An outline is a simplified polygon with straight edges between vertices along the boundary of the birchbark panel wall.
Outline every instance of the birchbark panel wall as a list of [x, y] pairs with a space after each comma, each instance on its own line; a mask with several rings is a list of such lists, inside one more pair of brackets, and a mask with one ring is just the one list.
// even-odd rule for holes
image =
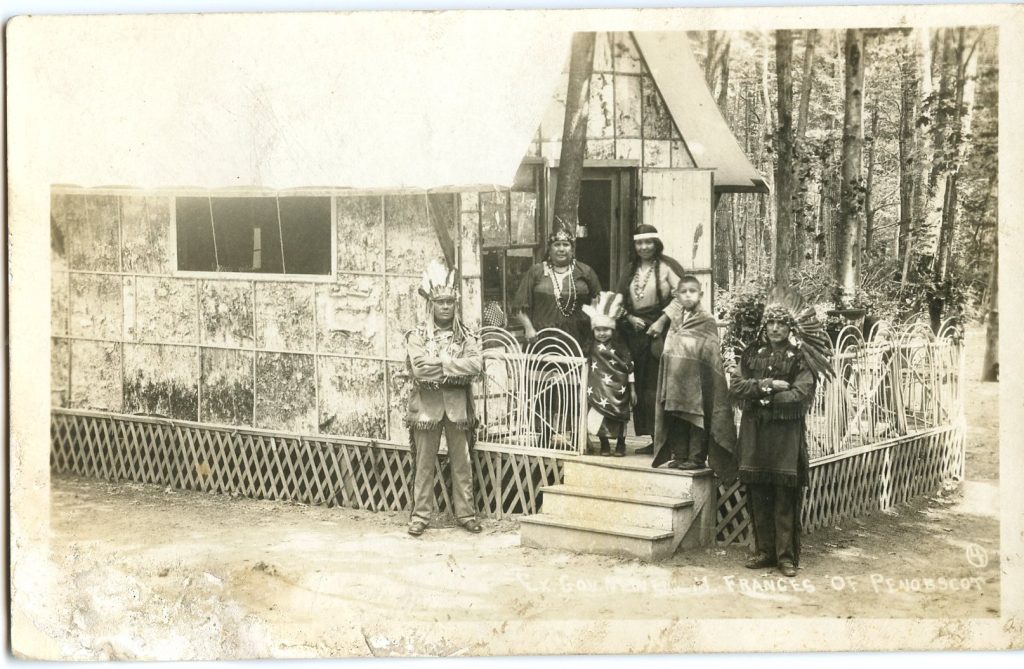
[[423, 301], [416, 293], [423, 267], [442, 254], [434, 224], [438, 220], [460, 244], [459, 255], [466, 263], [463, 290], [468, 321], [478, 328], [480, 308], [479, 215], [476, 194], [461, 201], [457, 195], [330, 195], [337, 271], [318, 277], [177, 271], [175, 195], [166, 194], [118, 194], [61, 188], [52, 194], [51, 394], [53, 406], [96, 410], [118, 414], [157, 415], [177, 419], [292, 433], [359, 437], [403, 443], [409, 438], [402, 422], [409, 382], [404, 365], [404, 333], [421, 318]]
[[[625, 32], [597, 33], [595, 42], [594, 65], [591, 81], [586, 150], [587, 159], [640, 161], [642, 167], [695, 167], [694, 162], [631, 35]], [[529, 155], [557, 161], [560, 155], [568, 74], [568, 59], [553, 100], [531, 145]], [[680, 47], [689, 48], [685, 42]]]

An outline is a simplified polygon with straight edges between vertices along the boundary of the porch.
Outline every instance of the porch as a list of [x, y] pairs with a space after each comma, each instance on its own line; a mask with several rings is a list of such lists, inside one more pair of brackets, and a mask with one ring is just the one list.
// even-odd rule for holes
[[[804, 503], [804, 529], [812, 531], [873, 510], [884, 510], [963, 478], [964, 448], [961, 344], [946, 331], [937, 337], [921, 324], [882, 329], [867, 341], [854, 332], [845, 333], [835, 359], [838, 381], [821, 386], [808, 421], [811, 445], [811, 476]], [[52, 411], [52, 470], [107, 480], [129, 480], [174, 488], [378, 511], [408, 509], [412, 466], [408, 445], [366, 439], [311, 436], [211, 425], [197, 422], [60, 408]], [[572, 350], [515, 351], [515, 339], [495, 331], [485, 337], [486, 374], [476, 390], [482, 419], [473, 456], [476, 502], [481, 515], [496, 518], [535, 514], [543, 509], [542, 488], [565, 485], [566, 467], [589, 459], [582, 453], [585, 437], [583, 414], [586, 365]], [[743, 487], [716, 487], [714, 537], [720, 545], [750, 541], [750, 524]], [[447, 460], [442, 456], [435, 476], [438, 510], [449, 509]], [[576, 396], [578, 412], [551, 417], [543, 402]], [[641, 468], [643, 457], [630, 455], [621, 466]], [[633, 440], [630, 451], [645, 443]]]

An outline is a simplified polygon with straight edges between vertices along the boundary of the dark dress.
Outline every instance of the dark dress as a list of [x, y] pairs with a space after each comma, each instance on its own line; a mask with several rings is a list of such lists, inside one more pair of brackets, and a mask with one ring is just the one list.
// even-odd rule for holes
[[[545, 328], [556, 328], [568, 334], [585, 350], [591, 338], [589, 318], [582, 312], [582, 306], [591, 302], [601, 290], [600, 281], [593, 269], [581, 262], [576, 262], [572, 272], [575, 291], [570, 290], [567, 274], [561, 278], [562, 287], [560, 300], [556, 298], [550, 276], [545, 276], [544, 263], [535, 263], [525, 274], [517, 290], [512, 307], [513, 312], [525, 312], [529, 317], [535, 329], [539, 331]], [[572, 309], [567, 317], [561, 310], [567, 310]], [[571, 295], [574, 291], [575, 300]]]
[[[512, 305], [513, 312], [525, 312], [538, 332], [546, 328], [554, 328], [558, 333], [544, 333], [543, 337], [553, 339], [570, 338], [579, 345], [581, 354], [588, 350], [592, 337], [589, 318], [582, 310], [582, 306], [591, 302], [601, 290], [599, 280], [595, 272], [584, 263], [576, 262], [571, 272], [574, 290], [570, 290], [569, 271], [562, 278], [562, 299], [556, 298], [551, 278], [545, 274], [545, 263], [534, 264], [523, 277]], [[577, 424], [577, 418], [583, 418], [578, 396], [559, 392], [558, 386], [550, 383], [551, 378], [564, 375], [569, 370], [564, 362], [548, 362], [534, 369], [534, 377], [531, 382], [537, 384], [537, 388], [549, 388], [533, 393], [534, 423], [542, 444], [564, 447], [563, 439], [571, 440], [569, 433], [574, 429], [586, 430], [585, 422]]]
[[[814, 399], [816, 380], [798, 348], [791, 344], [777, 350], [766, 343], [756, 343], [743, 353], [739, 378], [734, 378], [729, 390], [742, 409], [738, 444], [740, 480], [746, 484], [754, 523], [755, 542], [758, 550], [779, 561], [799, 562], [802, 488], [808, 484], [809, 465], [807, 449], [805, 416]], [[764, 379], [786, 380], [791, 388], [783, 392], [767, 393], [760, 388]]]

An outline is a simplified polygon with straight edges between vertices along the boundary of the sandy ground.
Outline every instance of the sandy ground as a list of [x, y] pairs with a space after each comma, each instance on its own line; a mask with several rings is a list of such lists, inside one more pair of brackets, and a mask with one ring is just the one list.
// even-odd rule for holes
[[[888, 512], [866, 516], [805, 537], [802, 569], [795, 580], [743, 569], [744, 549], [736, 548], [679, 553], [670, 561], [654, 565], [613, 558], [520, 548], [515, 521], [487, 521], [481, 536], [453, 527], [432, 529], [416, 540], [405, 533], [406, 514], [382, 514], [173, 491], [145, 485], [62, 478], [53, 480], [51, 554], [58, 569], [63, 655], [78, 659], [160, 659], [524, 653], [559, 647], [554, 640], [516, 646], [505, 632], [514, 621], [585, 620], [593, 650], [616, 651], [607, 640], [618, 624], [645, 625], [643, 621], [790, 616], [817, 618], [993, 618], [999, 616], [997, 386], [968, 380], [969, 436], [966, 483]], [[983, 338], [977, 330], [969, 336], [968, 378], [977, 379]], [[634, 651], [670, 649], [673, 639], [654, 636], [631, 647]], [[457, 629], [462, 622], [474, 622], [476, 633], [424, 634], [423, 629]]]

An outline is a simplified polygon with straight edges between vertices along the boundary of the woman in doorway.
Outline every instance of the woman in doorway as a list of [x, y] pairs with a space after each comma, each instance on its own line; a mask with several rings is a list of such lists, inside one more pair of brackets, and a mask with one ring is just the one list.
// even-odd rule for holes
[[[660, 354], [663, 348], [663, 335], [670, 321], [664, 310], [672, 301], [684, 271], [679, 263], [663, 253], [664, 247], [656, 228], [650, 225], [639, 225], [633, 237], [633, 252], [631, 263], [623, 274], [617, 290], [624, 298], [625, 313], [619, 322], [619, 329], [629, 348], [635, 365], [635, 381], [638, 399], [633, 411], [634, 433], [653, 437]], [[635, 451], [639, 454], [653, 454], [653, 444]]]
[[589, 304], [601, 291], [600, 281], [593, 269], [575, 258], [573, 237], [562, 229], [549, 236], [546, 259], [532, 266], [524, 276], [518, 288], [512, 307], [524, 329], [528, 342], [533, 343], [538, 338], [538, 331], [548, 328], [557, 328], [568, 335], [584, 349], [590, 337], [589, 320], [582, 310], [583, 304]]

